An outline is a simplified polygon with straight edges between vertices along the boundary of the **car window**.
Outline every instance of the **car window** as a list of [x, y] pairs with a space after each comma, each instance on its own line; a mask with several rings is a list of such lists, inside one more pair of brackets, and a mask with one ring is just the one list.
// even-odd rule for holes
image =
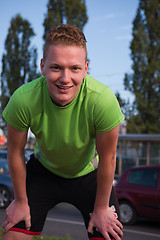
[[133, 184], [141, 186], [150, 187], [155, 187], [157, 186], [158, 174], [158, 169], [141, 169], [139, 170], [135, 170], [130, 172], [129, 176], [128, 181], [129, 184]]
[[0, 159], [7, 159], [7, 152], [0, 152]]

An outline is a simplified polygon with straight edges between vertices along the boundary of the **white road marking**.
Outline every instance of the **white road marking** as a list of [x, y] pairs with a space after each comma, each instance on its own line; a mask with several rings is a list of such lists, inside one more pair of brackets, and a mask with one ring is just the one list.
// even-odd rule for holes
[[48, 216], [46, 220], [50, 221], [54, 221], [64, 223], [66, 223], [78, 225], [83, 225], [84, 227], [84, 223], [83, 222], [73, 221], [68, 220], [64, 220], [53, 218], [48, 218]]
[[[51, 221], [63, 223], [67, 223], [72, 224], [84, 226], [84, 223], [83, 222], [75, 221], [65, 220], [53, 218], [46, 217], [48, 218], [45, 220], [50, 221]], [[134, 233], [136, 234], [149, 236], [156, 237], [160, 238], [160, 234], [156, 234], [147, 232], [134, 230], [128, 229], [123, 229], [124, 232]]]
[[124, 232], [135, 233], [136, 234], [149, 236], [156, 237], [160, 238], [160, 234], [156, 234], [147, 232], [134, 230], [128, 229], [123, 229]]

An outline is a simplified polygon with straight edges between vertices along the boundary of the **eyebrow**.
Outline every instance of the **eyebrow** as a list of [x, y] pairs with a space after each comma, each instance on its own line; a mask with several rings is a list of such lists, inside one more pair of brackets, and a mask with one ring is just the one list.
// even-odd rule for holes
[[[68, 67], [76, 67], [81, 68], [82, 67], [81, 64], [74, 64]], [[53, 66], [62, 67], [64, 66], [56, 63], [51, 63], [50, 66]]]

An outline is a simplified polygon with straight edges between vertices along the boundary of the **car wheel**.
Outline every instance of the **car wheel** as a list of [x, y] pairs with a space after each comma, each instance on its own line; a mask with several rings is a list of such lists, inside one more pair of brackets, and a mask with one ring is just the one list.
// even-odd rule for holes
[[10, 201], [10, 193], [8, 189], [4, 186], [0, 186], [0, 208], [5, 208], [9, 205]]
[[121, 220], [123, 224], [131, 224], [135, 223], [136, 219], [136, 212], [134, 208], [129, 202], [125, 201], [121, 201], [119, 204], [120, 206]]

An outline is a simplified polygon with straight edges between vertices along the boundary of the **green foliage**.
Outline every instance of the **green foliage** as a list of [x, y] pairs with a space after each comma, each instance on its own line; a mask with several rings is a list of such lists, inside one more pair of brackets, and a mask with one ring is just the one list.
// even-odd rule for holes
[[62, 24], [68, 24], [76, 26], [82, 30], [88, 19], [87, 15], [86, 10], [85, 0], [49, 0], [47, 7], [47, 14], [45, 15], [44, 24], [43, 22], [44, 28], [44, 34], [43, 38], [45, 39], [46, 33], [48, 32], [51, 27], [56, 26]]
[[29, 22], [23, 18], [18, 14], [13, 18], [11, 20], [10, 26], [8, 32], [5, 42], [5, 53], [3, 54], [2, 63], [1, 85], [1, 89], [2, 93], [0, 98], [1, 106], [1, 111], [4, 109], [9, 99], [13, 93], [17, 88], [23, 84], [32, 80], [38, 76], [37, 71], [37, 67], [36, 63], [37, 57], [37, 52], [36, 48], [30, 46], [32, 37], [35, 35], [33, 30]]
[[63, 238], [64, 237], [60, 237], [52, 236], [54, 237], [42, 236], [34, 236], [33, 240], [72, 240], [68, 235], [67, 236]]
[[[74, 240], [72, 239], [71, 239], [69, 235], [65, 235], [67, 236], [63, 238], [64, 237], [60, 237], [52, 236], [54, 237], [42, 236], [35, 236], [34, 235], [33, 240]], [[3, 231], [1, 227], [0, 230], [0, 240], [1, 240], [2, 236], [2, 231]]]
[[128, 120], [127, 131], [137, 133], [160, 133], [160, 71], [160, 9], [160, 0], [140, 0], [139, 5], [136, 16], [133, 22], [133, 27], [132, 34], [133, 38], [130, 45], [131, 53], [131, 58], [133, 62], [132, 68], [134, 73], [130, 75], [125, 74], [124, 83], [126, 89], [133, 93], [135, 97], [134, 108], [135, 108], [134, 115]]

